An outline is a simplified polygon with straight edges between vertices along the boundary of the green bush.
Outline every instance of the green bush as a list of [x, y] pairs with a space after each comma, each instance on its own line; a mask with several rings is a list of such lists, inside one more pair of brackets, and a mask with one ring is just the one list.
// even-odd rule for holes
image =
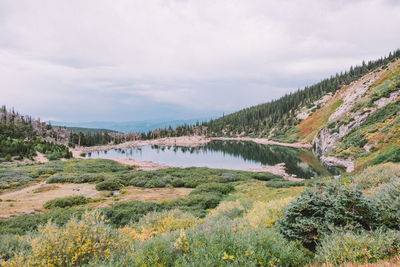
[[400, 180], [396, 180], [391, 183], [385, 184], [382, 188], [375, 196], [375, 200], [376, 200], [382, 224], [390, 228], [396, 229], [400, 230]]
[[202, 184], [198, 186], [190, 193], [191, 195], [195, 194], [210, 193], [218, 193], [222, 195], [228, 194], [229, 193], [234, 190], [234, 186], [230, 184], [226, 184], [211, 182], [212, 183]]
[[9, 162], [12, 161], [12, 158], [10, 154], [7, 154], [5, 158], [5, 161]]
[[266, 172], [261, 172], [259, 173], [255, 173], [252, 178], [263, 181], [276, 180], [280, 180], [284, 178], [281, 176]]
[[287, 180], [282, 179], [280, 180], [271, 180], [266, 182], [266, 186], [268, 187], [277, 188], [286, 188], [294, 186], [304, 186], [304, 182], [299, 182]]
[[106, 179], [106, 175], [99, 173], [56, 173], [47, 179], [46, 182], [50, 184], [51, 183], [91, 183], [98, 182], [102, 181]]
[[398, 146], [396, 146], [385, 152], [380, 154], [375, 158], [373, 159], [372, 164], [375, 165], [388, 162], [400, 162], [400, 147]]
[[396, 100], [398, 101], [389, 104], [382, 108], [377, 110], [361, 124], [361, 127], [377, 123], [382, 123], [386, 121], [387, 119], [392, 118], [398, 115], [398, 113], [400, 110], [400, 100]]
[[218, 169], [198, 168], [192, 167], [190, 168], [171, 168], [154, 171], [139, 171], [127, 172], [119, 177], [124, 184], [147, 188], [164, 187], [179, 187], [194, 188], [201, 184], [213, 182], [222, 183], [228, 183], [252, 178], [255, 174], [250, 172], [222, 170]]
[[362, 192], [358, 190], [336, 185], [329, 185], [331, 186], [310, 189], [306, 189], [301, 196], [289, 204], [284, 211], [284, 218], [279, 221], [279, 231], [286, 237], [291, 240], [299, 240], [306, 247], [313, 250], [321, 238], [337, 228], [341, 228], [364, 229], [368, 230], [378, 225], [378, 218], [376, 212], [376, 207], [372, 201], [363, 196]]
[[150, 212], [166, 210], [170, 209], [169, 206], [151, 202], [130, 201], [128, 202], [120, 202], [115, 204], [108, 208], [103, 208], [103, 213], [109, 222], [116, 227], [120, 227], [125, 225], [131, 222], [136, 222], [143, 216]]
[[7, 220], [0, 220], [0, 234], [23, 234], [30, 231], [35, 231], [39, 225], [46, 224], [50, 219], [58, 225], [64, 225], [68, 221], [74, 216], [79, 217], [84, 211], [84, 209], [70, 208], [65, 208], [63, 209], [54, 209], [47, 213], [40, 213], [25, 215], [20, 215]]
[[1, 265], [1, 260], [7, 261], [8, 260], [16, 254], [20, 253], [18, 252], [29, 250], [30, 246], [26, 241], [26, 240], [20, 238], [20, 236], [16, 235], [6, 234], [2, 234], [4, 235], [0, 235], [0, 263]]
[[171, 204], [172, 207], [176, 207], [184, 211], [194, 212], [198, 216], [202, 217], [206, 214], [205, 210], [215, 208], [221, 200], [221, 194], [215, 193], [202, 193], [200, 194], [190, 194], [189, 196], [172, 201]]
[[81, 205], [89, 203], [89, 199], [83, 196], [71, 196], [73, 197], [57, 198], [46, 202], [43, 206], [45, 209], [62, 208], [71, 207], [79, 205]]
[[96, 185], [96, 190], [100, 191], [107, 190], [111, 191], [118, 190], [122, 187], [121, 184], [122, 183], [118, 180], [113, 179], [111, 180], [112, 179], [101, 182]]
[[104, 159], [87, 159], [83, 160], [79, 159], [74, 159], [64, 163], [64, 172], [73, 173], [114, 173], [127, 171], [131, 170], [131, 167], [120, 164], [112, 160]]
[[397, 255], [400, 251], [400, 232], [391, 230], [389, 231], [385, 231], [380, 229], [372, 232], [365, 231], [360, 233], [348, 232], [338, 232], [325, 237], [317, 247], [316, 258], [319, 263], [324, 264], [322, 263], [332, 264], [336, 266], [349, 262], [356, 263], [376, 262], [391, 256]]

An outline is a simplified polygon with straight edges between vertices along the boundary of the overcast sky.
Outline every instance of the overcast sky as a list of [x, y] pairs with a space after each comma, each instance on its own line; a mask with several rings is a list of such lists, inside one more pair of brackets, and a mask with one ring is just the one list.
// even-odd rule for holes
[[289, 1], [247, 0], [85, 0], [0, 0], [0, 102], [23, 113], [61, 121], [125, 121], [174, 118], [178, 119], [216, 116], [270, 100], [318, 81], [330, 75], [366, 60], [378, 58], [400, 47], [400, 1], [394, 0], [303, 0]]

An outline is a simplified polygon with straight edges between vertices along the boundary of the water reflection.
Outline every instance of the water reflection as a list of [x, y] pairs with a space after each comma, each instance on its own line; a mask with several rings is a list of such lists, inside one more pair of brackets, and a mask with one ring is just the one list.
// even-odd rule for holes
[[268, 165], [275, 165], [284, 161], [288, 174], [293, 174], [299, 177], [308, 178], [327, 175], [337, 172], [334, 170], [329, 170], [325, 168], [313, 154], [310, 150], [293, 148], [273, 145], [263, 145], [252, 142], [232, 141], [213, 141], [203, 146], [197, 147], [164, 146], [150, 145], [141, 147], [103, 151], [85, 155], [89, 158], [129, 158], [140, 161], [152, 161], [171, 166], [182, 166], [187, 167], [191, 166], [245, 170], [253, 168], [257, 168]]

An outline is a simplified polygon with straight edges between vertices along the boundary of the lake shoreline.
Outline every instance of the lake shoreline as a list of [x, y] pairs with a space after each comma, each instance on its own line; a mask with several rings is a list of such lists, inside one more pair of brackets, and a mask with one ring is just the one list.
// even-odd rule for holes
[[212, 141], [218, 140], [225, 141], [249, 141], [265, 145], [276, 145], [297, 148], [303, 148], [310, 149], [312, 144], [304, 143], [284, 143], [273, 141], [266, 139], [262, 138], [240, 137], [216, 137], [194, 136], [182, 136], [180, 137], [171, 137], [149, 140], [141, 140], [125, 142], [120, 144], [114, 145], [109, 145], [86, 147], [78, 147], [70, 149], [74, 157], [79, 158], [83, 158], [81, 154], [91, 153], [99, 151], [103, 151], [115, 149], [123, 149], [128, 148], [139, 147], [148, 145], [171, 146], [198, 147], [206, 144]]
[[[107, 151], [117, 149], [126, 149], [152, 145], [164, 146], [171, 147], [176, 146], [189, 147], [193, 148], [205, 145], [212, 141], [237, 141], [252, 142], [264, 145], [277, 145], [286, 147], [301, 148], [309, 148], [310, 144], [301, 144], [297, 143], [293, 144], [283, 143], [276, 142], [260, 138], [250, 138], [246, 137], [234, 138], [219, 137], [213, 138], [208, 138], [204, 136], [184, 136], [180, 137], [176, 137], [148, 140], [141, 140], [123, 143], [122, 144], [91, 147], [79, 147], [72, 149], [75, 158], [86, 158], [83, 154], [99, 152], [100, 151]], [[142, 161], [136, 159], [122, 158], [110, 156], [108, 159], [113, 160], [122, 164], [135, 167], [138, 170], [150, 171], [167, 168], [185, 168], [189, 166], [179, 166], [179, 164], [162, 164], [152, 159], [147, 159]], [[284, 162], [271, 165], [266, 165], [258, 167], [250, 167], [247, 169], [242, 169], [243, 171], [258, 172], [269, 172], [283, 177], [288, 180], [297, 181], [302, 181], [304, 179], [288, 173]], [[229, 169], [236, 169], [234, 168], [226, 168]]]

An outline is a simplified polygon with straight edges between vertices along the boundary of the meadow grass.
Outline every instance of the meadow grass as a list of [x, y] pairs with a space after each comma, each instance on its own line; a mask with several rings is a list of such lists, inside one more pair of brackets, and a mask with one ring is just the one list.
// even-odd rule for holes
[[[356, 175], [344, 175], [341, 179], [325, 178], [307, 182], [302, 186], [279, 188], [265, 186], [275, 178], [250, 173], [200, 168], [181, 169], [169, 169], [148, 174], [137, 174], [142, 178], [147, 175], [148, 179], [155, 182], [171, 179], [187, 179], [194, 173], [194, 189], [186, 197], [157, 203], [134, 201], [117, 202], [108, 207], [87, 209], [83, 207], [52, 208], [48, 213], [18, 216], [10, 220], [0, 221], [0, 266], [48, 265], [61, 266], [228, 266], [297, 266], [338, 265], [353, 262], [375, 262], [398, 255], [400, 244], [400, 224], [392, 211], [400, 209], [395, 198], [400, 190], [398, 184], [398, 164], [387, 163], [382, 165], [373, 166]], [[308, 211], [305, 204], [310, 203], [335, 227], [319, 234], [314, 252], [304, 248], [300, 241], [294, 239], [280, 230], [280, 222], [288, 218], [287, 207], [299, 205], [301, 212], [294, 218], [303, 223], [300, 213]], [[352, 214], [353, 209], [377, 212], [377, 228], [370, 229], [359, 225], [372, 225], [365, 222], [368, 212]], [[132, 171], [118, 168], [113, 172], [119, 177], [133, 177], [125, 174]], [[73, 161], [68, 168], [71, 173], [76, 172]], [[93, 175], [96, 167], [86, 166]], [[307, 219], [313, 220], [314, 214], [306, 214]], [[347, 224], [346, 219], [353, 220], [355, 224]], [[381, 210], [387, 210], [391, 214], [384, 214]], [[303, 192], [306, 187], [312, 194]], [[378, 209], [370, 208], [376, 204]], [[309, 203], [304, 201], [306, 195]]]

